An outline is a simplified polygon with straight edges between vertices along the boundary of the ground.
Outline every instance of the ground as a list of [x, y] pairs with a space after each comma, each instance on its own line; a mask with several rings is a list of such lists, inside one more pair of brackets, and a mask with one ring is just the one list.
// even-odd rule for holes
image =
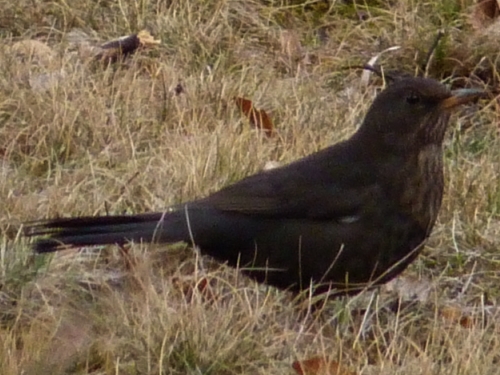
[[[55, 1], [1, 1], [0, 56], [0, 295], [0, 374], [293, 374], [292, 362], [318, 356], [332, 359], [356, 374], [497, 374], [500, 349], [499, 321], [500, 168], [499, 104], [495, 99], [497, 43], [470, 21], [472, 1], [459, 0], [341, 2], [303, 2], [202, 0], [121, 2], [80, 0], [70, 3]], [[126, 256], [114, 246], [94, 251], [65, 251], [53, 256], [34, 256], [19, 229], [23, 222], [47, 217], [149, 211], [204, 195], [263, 168], [270, 160], [284, 164], [350, 136], [359, 124], [367, 108], [384, 83], [378, 76], [363, 82], [359, 67], [385, 48], [401, 45], [401, 49], [383, 54], [378, 62], [386, 69], [429, 75], [455, 87], [471, 86], [488, 88], [490, 97], [454, 113], [446, 142], [446, 192], [439, 219], [423, 255], [390, 287], [331, 302], [319, 313], [306, 310], [307, 294], [296, 300], [290, 294], [255, 284], [236, 271], [210, 262], [189, 248], [133, 245]], [[109, 66], [92, 61], [72, 39], [80, 29], [94, 45], [146, 29], [162, 43]], [[233, 101], [234, 96], [248, 98], [268, 113], [277, 131], [273, 138], [252, 127]], [[429, 62], [426, 57], [440, 29], [445, 31]], [[45, 45], [21, 49], [17, 43], [36, 39]]]

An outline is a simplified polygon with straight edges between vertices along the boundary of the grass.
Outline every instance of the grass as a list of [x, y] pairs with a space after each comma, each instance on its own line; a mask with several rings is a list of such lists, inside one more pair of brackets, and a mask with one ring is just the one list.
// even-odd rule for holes
[[[263, 168], [267, 161], [289, 162], [349, 136], [354, 132], [381, 83], [377, 78], [367, 87], [360, 86], [360, 71], [344, 68], [363, 63], [386, 46], [401, 45], [402, 49], [381, 57], [384, 68], [416, 71], [439, 28], [447, 29], [447, 36], [429, 67], [429, 75], [457, 84], [497, 83], [496, 44], [475, 38], [466, 23], [471, 1], [379, 1], [322, 5], [263, 1], [154, 1], [117, 2], [81, 0], [77, 2], [1, 1], [0, 94], [0, 176], [0, 374], [292, 374], [292, 361], [324, 355], [361, 374], [497, 374], [500, 346], [498, 321], [500, 218], [500, 144], [497, 101], [482, 102], [456, 113], [446, 143], [446, 192], [438, 223], [422, 256], [403, 275], [409, 279], [430, 280], [430, 295], [422, 301], [394, 312], [394, 296], [387, 291], [331, 302], [319, 317], [304, 314], [288, 294], [254, 284], [236, 271], [201, 258], [185, 247], [132, 246], [132, 268], [113, 246], [97, 252], [63, 252], [54, 256], [34, 257], [18, 230], [21, 222], [46, 217], [101, 213], [145, 212], [204, 195]], [[157, 48], [139, 54], [123, 63], [104, 69], [81, 60], [65, 39], [74, 26], [104, 41], [146, 28], [163, 43]], [[232, 96], [248, 97], [271, 114], [280, 136], [274, 141], [249, 126], [231, 101]], [[21, 56], [10, 49], [14, 43], [32, 38], [47, 42], [54, 54], [47, 62], [39, 56]], [[29, 87], [29, 76], [63, 70], [66, 78], [44, 92]], [[293, 30], [301, 44], [297, 57], [281, 45], [283, 27]], [[468, 328], [441, 312], [450, 305], [475, 322]], [[173, 90], [180, 82], [185, 92], [177, 97]], [[321, 42], [317, 36], [319, 29], [328, 36]], [[195, 286], [210, 281], [205, 289]]]

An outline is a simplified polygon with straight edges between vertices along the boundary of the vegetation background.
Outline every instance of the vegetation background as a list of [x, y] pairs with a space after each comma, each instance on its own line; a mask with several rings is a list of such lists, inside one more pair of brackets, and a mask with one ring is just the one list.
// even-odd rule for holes
[[[195, 252], [181, 245], [168, 248], [134, 245], [126, 257], [113, 246], [97, 251], [65, 251], [52, 256], [34, 256], [19, 230], [21, 222], [49, 217], [149, 211], [204, 195], [263, 168], [268, 161], [287, 163], [353, 134], [383, 81], [376, 77], [363, 85], [358, 67], [387, 47], [399, 45], [402, 49], [384, 54], [379, 61], [384, 68], [429, 75], [453, 86], [498, 87], [499, 35], [493, 14], [478, 14], [472, 0], [289, 1], [243, 0], [115, 1], [103, 0], [0, 0], [0, 374], [293, 374], [292, 362], [312, 357], [330, 358], [341, 365], [340, 374], [497, 374], [500, 357], [499, 315], [500, 167], [499, 104], [493, 97], [455, 113], [446, 143], [446, 191], [440, 217], [425, 252], [398, 281], [376, 292], [330, 302], [320, 314], [304, 313], [288, 293], [257, 285], [233, 270], [198, 257]], [[162, 43], [108, 67], [85, 59], [73, 39], [76, 29], [84, 31], [95, 44], [146, 29]], [[247, 97], [271, 116], [277, 135], [271, 139], [252, 127], [233, 102], [233, 96]], [[427, 65], [426, 56], [439, 30], [446, 31]], [[19, 41], [41, 41], [47, 48], [19, 48]]]

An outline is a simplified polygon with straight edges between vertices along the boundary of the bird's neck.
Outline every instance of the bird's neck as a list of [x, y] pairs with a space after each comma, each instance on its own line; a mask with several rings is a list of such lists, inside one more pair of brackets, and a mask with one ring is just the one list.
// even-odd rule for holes
[[405, 129], [395, 129], [392, 131], [383, 128], [377, 124], [366, 122], [362, 125], [354, 135], [352, 139], [357, 139], [357, 142], [368, 146], [377, 153], [383, 152], [397, 154], [404, 154], [420, 152], [421, 149], [431, 146], [438, 146], [442, 145], [449, 119], [449, 114], [435, 111], [429, 113], [421, 122], [425, 125], [433, 124], [430, 126], [421, 126], [411, 131], [405, 131]]

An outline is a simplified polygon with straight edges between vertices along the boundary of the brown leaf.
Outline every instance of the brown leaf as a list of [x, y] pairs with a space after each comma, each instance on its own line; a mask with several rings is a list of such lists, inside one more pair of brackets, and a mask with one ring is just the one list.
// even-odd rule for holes
[[470, 315], [466, 315], [459, 307], [451, 306], [445, 306], [440, 310], [440, 314], [444, 319], [446, 321], [453, 324], [458, 324], [464, 328], [472, 328], [475, 324], [474, 320]]
[[500, 4], [498, 0], [479, 0], [476, 6], [479, 11], [486, 17], [492, 19], [497, 18], [500, 14]]
[[497, 0], [479, 0], [473, 8], [473, 10], [469, 18], [471, 24], [476, 30], [480, 30], [485, 28], [491, 24], [495, 19], [499, 17], [500, 13], [500, 2]]
[[236, 104], [247, 118], [249, 119], [251, 124], [255, 127], [263, 130], [268, 137], [272, 137], [275, 133], [273, 124], [266, 112], [263, 110], [259, 110], [254, 107], [252, 101], [244, 98], [236, 97], [234, 99]]
[[306, 360], [300, 361], [295, 361], [292, 365], [293, 369], [300, 375], [358, 375], [354, 372], [352, 372], [342, 367], [338, 362], [321, 357], [313, 357]]

